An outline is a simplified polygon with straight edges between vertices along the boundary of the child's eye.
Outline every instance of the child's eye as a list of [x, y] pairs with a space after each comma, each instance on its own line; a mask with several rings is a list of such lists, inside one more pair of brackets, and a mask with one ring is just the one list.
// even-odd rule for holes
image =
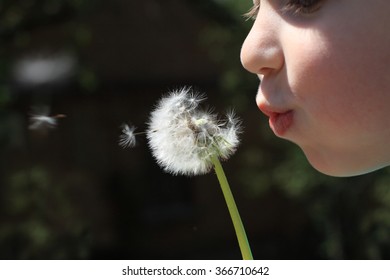
[[304, 14], [309, 14], [313, 13], [319, 9], [320, 7], [320, 3], [324, 0], [288, 0], [281, 10], [283, 13]]
[[[325, 0], [285, 0], [281, 10], [282, 13], [303, 14], [309, 14], [313, 13], [319, 9], [321, 3]], [[254, 5], [253, 6], [248, 13], [244, 15], [249, 19], [256, 19], [258, 13], [260, 8], [260, 0], [256, 0], [258, 1], [254, 1]]]
[[[284, 13], [289, 13], [297, 15], [302, 14], [302, 15], [314, 13], [316, 11], [320, 8], [320, 4], [325, 0], [284, 0], [284, 4], [282, 5], [281, 12]], [[259, 14], [260, 4], [260, 0], [256, 1], [253, 1], [254, 3], [253, 7], [244, 15], [249, 19], [256, 19], [258, 12]]]

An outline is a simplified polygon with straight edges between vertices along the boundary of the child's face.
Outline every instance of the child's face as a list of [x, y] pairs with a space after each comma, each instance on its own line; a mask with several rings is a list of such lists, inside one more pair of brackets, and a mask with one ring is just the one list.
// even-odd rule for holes
[[299, 145], [312, 165], [321, 172], [336, 176], [350, 176], [368, 172], [390, 164], [390, 1], [386, 0], [261, 0], [255, 0], [255, 5], [261, 3], [253, 26], [242, 47], [241, 60], [244, 67], [249, 71], [257, 74], [261, 81], [256, 100], [258, 106], [270, 119], [270, 125], [275, 134]]

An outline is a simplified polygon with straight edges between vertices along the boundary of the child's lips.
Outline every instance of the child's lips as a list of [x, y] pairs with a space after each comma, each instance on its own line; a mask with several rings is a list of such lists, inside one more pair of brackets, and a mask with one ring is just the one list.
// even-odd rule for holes
[[285, 133], [291, 126], [293, 122], [293, 112], [294, 111], [290, 110], [283, 113], [275, 113], [271, 115], [269, 119], [269, 123], [271, 128], [277, 136], [283, 136]]
[[269, 117], [269, 124], [271, 128], [276, 135], [280, 137], [282, 137], [292, 125], [293, 123], [294, 111], [292, 110], [286, 110], [273, 108], [264, 104], [258, 104], [259, 109], [266, 115]]

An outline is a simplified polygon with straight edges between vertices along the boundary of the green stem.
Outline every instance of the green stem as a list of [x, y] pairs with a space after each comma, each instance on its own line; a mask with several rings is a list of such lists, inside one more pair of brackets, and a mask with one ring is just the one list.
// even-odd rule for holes
[[225, 174], [221, 164], [217, 156], [212, 157], [212, 162], [214, 166], [216, 174], [220, 184], [226, 203], [232, 220], [235, 230], [241, 252], [242, 256], [244, 260], [253, 260], [253, 258], [249, 244], [244, 227], [237, 208], [235, 201]]

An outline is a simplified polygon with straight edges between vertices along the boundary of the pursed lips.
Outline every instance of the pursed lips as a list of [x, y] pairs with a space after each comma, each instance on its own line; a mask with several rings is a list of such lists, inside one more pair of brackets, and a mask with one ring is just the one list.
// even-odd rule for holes
[[258, 107], [265, 115], [269, 117], [269, 124], [274, 133], [278, 136], [281, 137], [286, 133], [288, 129], [292, 126], [294, 117], [294, 111], [289, 109], [282, 109], [274, 107], [270, 105], [268, 105], [264, 102], [261, 102], [257, 103]]

